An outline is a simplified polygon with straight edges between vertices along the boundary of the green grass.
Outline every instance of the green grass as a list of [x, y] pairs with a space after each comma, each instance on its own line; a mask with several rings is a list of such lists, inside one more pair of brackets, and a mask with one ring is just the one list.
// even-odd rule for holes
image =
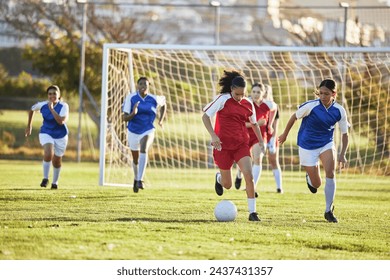
[[299, 260], [305, 259], [360, 260], [390, 260], [389, 216], [390, 212], [390, 187], [388, 177], [378, 177], [373, 180], [364, 176], [339, 175], [335, 213], [339, 219], [339, 224], [329, 224], [323, 219], [324, 205], [323, 189], [316, 195], [310, 194], [305, 185], [303, 173], [284, 172], [284, 195], [278, 195], [274, 190], [274, 184], [270, 172], [264, 171], [260, 184], [260, 196], [256, 203], [262, 222], [252, 223], [247, 221], [248, 214], [244, 192], [233, 189], [225, 192], [223, 198], [234, 201], [238, 208], [238, 217], [234, 223], [216, 223], [212, 209], [221, 198], [214, 193], [213, 186], [214, 170], [192, 171], [147, 169], [146, 189], [135, 195], [130, 188], [98, 186], [98, 163], [64, 163], [58, 191], [40, 188], [41, 172], [40, 162], [0, 160], [0, 198], [1, 202], [0, 227], [1, 232], [0, 259], [6, 260], [35, 259], [113, 259], [142, 260], [163, 259], [203, 260], [222, 259], [240, 260], [244, 259]]

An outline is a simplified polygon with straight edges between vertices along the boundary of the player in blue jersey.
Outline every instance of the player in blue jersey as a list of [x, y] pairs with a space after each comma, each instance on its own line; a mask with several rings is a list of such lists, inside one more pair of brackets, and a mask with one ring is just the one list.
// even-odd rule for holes
[[128, 122], [128, 141], [131, 151], [133, 159], [133, 166], [134, 176], [133, 191], [137, 193], [139, 189], [144, 189], [143, 180], [148, 159], [148, 150], [153, 142], [155, 128], [153, 124], [157, 114], [157, 109], [160, 105], [160, 114], [158, 124], [162, 126], [166, 111], [166, 100], [164, 96], [157, 96], [149, 93], [150, 81], [145, 77], [140, 77], [137, 82], [137, 90], [135, 93], [131, 93], [127, 96], [123, 105], [123, 120]]
[[69, 109], [68, 104], [60, 100], [61, 96], [59, 87], [55, 85], [52, 85], [47, 88], [48, 100], [36, 103], [31, 108], [28, 115], [28, 123], [24, 133], [27, 138], [31, 134], [32, 128], [32, 120], [36, 110], [41, 112], [43, 119], [43, 124], [40, 129], [39, 138], [40, 143], [43, 147], [44, 151], [43, 162], [43, 179], [40, 185], [42, 187], [47, 187], [49, 180], [48, 181], [49, 176], [50, 166], [53, 165], [53, 180], [51, 185], [51, 189], [57, 189], [62, 163], [62, 158], [66, 149], [68, 141], [68, 129], [66, 125], [69, 114]]
[[335, 124], [339, 123], [340, 130], [342, 135], [342, 147], [338, 159], [340, 168], [344, 168], [347, 161], [345, 155], [348, 144], [348, 129], [350, 125], [348, 123], [345, 109], [339, 104], [335, 102], [337, 91], [336, 82], [331, 79], [325, 79], [320, 83], [318, 91], [316, 93], [320, 99], [311, 100], [300, 105], [298, 109], [290, 118], [283, 133], [279, 137], [279, 141], [282, 145], [285, 142], [289, 132], [297, 119], [303, 119], [298, 134], [298, 140], [300, 163], [305, 169], [307, 173], [306, 178], [308, 187], [312, 193], [316, 193], [321, 184], [321, 180], [319, 164], [319, 159], [321, 160], [326, 176], [325, 188], [324, 188], [326, 204], [325, 212], [324, 216], [327, 221], [337, 223], [338, 221], [333, 213], [334, 207], [332, 207], [335, 195], [336, 189], [335, 171], [336, 165], [336, 151], [333, 139]]

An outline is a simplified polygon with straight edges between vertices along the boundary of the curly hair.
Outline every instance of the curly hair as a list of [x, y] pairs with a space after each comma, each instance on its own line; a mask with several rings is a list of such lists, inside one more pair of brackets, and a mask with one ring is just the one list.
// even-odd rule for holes
[[231, 91], [231, 87], [246, 87], [245, 77], [243, 73], [237, 70], [233, 69], [231, 70], [224, 70], [224, 74], [223, 75], [220, 79], [218, 83], [219, 86], [221, 87], [220, 92], [221, 94], [226, 93], [230, 93]]

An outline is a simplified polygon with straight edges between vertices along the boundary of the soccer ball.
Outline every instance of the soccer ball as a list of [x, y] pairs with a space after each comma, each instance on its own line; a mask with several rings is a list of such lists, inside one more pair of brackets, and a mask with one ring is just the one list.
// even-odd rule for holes
[[221, 222], [225, 222], [234, 221], [237, 216], [237, 209], [236, 205], [232, 202], [228, 200], [221, 200], [216, 206], [214, 210], [214, 214], [217, 220]]

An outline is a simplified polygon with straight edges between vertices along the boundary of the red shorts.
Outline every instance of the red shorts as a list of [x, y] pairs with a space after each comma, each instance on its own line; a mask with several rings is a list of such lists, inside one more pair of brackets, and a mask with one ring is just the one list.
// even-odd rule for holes
[[228, 170], [233, 166], [234, 162], [238, 162], [241, 159], [246, 156], [250, 156], [250, 149], [248, 145], [246, 144], [242, 144], [238, 149], [232, 150], [225, 150], [223, 149], [220, 151], [214, 149], [213, 152], [214, 161], [219, 168], [223, 170]]

